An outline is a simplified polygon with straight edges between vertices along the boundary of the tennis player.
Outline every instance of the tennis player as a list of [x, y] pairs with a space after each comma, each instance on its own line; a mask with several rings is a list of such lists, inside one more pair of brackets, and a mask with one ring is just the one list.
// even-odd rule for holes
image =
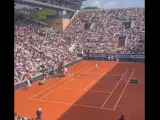
[[43, 112], [41, 108], [39, 108], [36, 112], [36, 113], [38, 120], [42, 120], [42, 112]]

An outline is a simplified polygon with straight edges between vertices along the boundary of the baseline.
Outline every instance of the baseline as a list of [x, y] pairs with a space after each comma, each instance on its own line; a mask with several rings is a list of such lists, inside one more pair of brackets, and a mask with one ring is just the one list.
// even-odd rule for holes
[[61, 102], [54, 101], [46, 100], [34, 99], [30, 99], [33, 100], [34, 100], [42, 102], [55, 103], [60, 104], [64, 104], [71, 105], [84, 107], [91, 108], [101, 109], [106, 110], [112, 110], [113, 112], [113, 109], [108, 108], [104, 108], [93, 106], [84, 105], [71, 103]]

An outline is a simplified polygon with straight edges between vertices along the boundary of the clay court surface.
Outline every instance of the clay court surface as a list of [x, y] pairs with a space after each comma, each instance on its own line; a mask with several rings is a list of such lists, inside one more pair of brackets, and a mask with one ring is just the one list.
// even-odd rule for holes
[[[38, 82], [34, 83], [32, 88], [30, 90], [23, 88], [15, 92], [15, 110], [20, 116], [24, 117], [26, 116], [30, 118], [36, 117], [36, 110], [41, 107], [43, 111], [42, 120], [117, 120], [121, 114], [124, 114], [126, 120], [144, 120], [144, 63], [136, 63], [104, 62], [98, 62], [99, 68], [95, 70], [95, 65], [96, 61], [83, 61], [69, 68], [69, 72], [74, 72], [74, 76], [70, 76], [68, 73], [66, 77], [60, 78], [54, 78], [49, 82], [41, 86], [38, 86]], [[137, 78], [139, 82], [138, 84], [131, 84], [129, 80], [132, 78]], [[125, 79], [126, 82], [121, 80]]]

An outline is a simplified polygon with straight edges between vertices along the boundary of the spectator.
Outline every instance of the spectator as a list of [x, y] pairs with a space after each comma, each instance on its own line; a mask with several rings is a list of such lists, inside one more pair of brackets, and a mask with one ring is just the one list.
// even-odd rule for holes
[[23, 120], [28, 120], [28, 118], [26, 117], [24, 117]]
[[17, 120], [18, 119], [18, 115], [15, 111], [14, 115], [14, 119]]
[[22, 120], [23, 119], [19, 116], [18, 115], [18, 120]]

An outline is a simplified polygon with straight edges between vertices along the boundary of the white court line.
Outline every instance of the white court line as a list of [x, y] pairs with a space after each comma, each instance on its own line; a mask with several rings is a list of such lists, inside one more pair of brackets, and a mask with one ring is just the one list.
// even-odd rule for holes
[[73, 105], [86, 107], [95, 108], [101, 109], [101, 107], [91, 106], [78, 104], [73, 104]]
[[82, 75], [82, 73], [86, 73], [85, 72], [90, 70], [90, 69], [94, 67], [93, 65], [92, 67], [91, 67], [80, 74], [76, 76], [78, 77], [78, 76]]
[[[61, 80], [54, 84], [45, 89], [38, 93], [29, 98], [30, 99], [31, 99], [36, 96], [47, 90], [52, 87], [56, 85], [64, 80], [68, 79], [69, 77], [64, 78], [66, 79]], [[76, 72], [77, 73], [78, 73], [84, 69], [85, 68], [89, 66], [87, 66], [83, 68]]]
[[71, 90], [85, 90], [83, 89], [76, 89], [68, 88], [64, 88], [62, 89]]
[[[88, 92], [95, 92], [104, 93], [108, 94], [112, 92], [99, 91], [93, 90], [85, 90]], [[72, 91], [76, 90], [80, 91], [84, 91], [84, 89], [78, 89], [66, 88], [62, 88], [68, 90], [74, 90]]]
[[[98, 75], [95, 75], [95, 74], [81, 74], [81, 76], [79, 75], [74, 77], [74, 78], [81, 77], [79, 79], [94, 79], [95, 77], [99, 77], [101, 74]], [[86, 76], [86, 77], [83, 77], [84, 75], [92, 75], [92, 76]], [[88, 77], [94, 77], [94, 78], [88, 78]], [[83, 78], [82, 77], [83, 77]]]
[[124, 75], [122, 74], [123, 75], [113, 74], [107, 74], [107, 76], [116, 76], [120, 77]]
[[114, 107], [114, 111], [115, 110], [123, 94], [130, 80], [132, 76], [135, 71], [135, 68], [134, 68], [126, 84], [121, 94], [120, 95], [120, 96], [117, 102]]
[[[73, 77], [72, 79], [66, 82], [60, 86], [53, 90], [47, 94], [46, 94], [42, 97], [38, 100], [40, 100], [47, 96], [58, 89], [65, 85], [74, 79]], [[81, 73], [80, 74], [80, 75], [89, 70], [94, 66], [90, 67], [86, 70]]]
[[103, 109], [108, 110], [112, 110], [113, 111], [115, 109], [107, 108], [100, 108]]
[[51, 102], [56, 103], [67, 104], [71, 105], [72, 103], [63, 102], [59, 102], [55, 101], [46, 100], [34, 99], [29, 99], [31, 100], [35, 100], [45, 102]]
[[112, 110], [114, 109], [107, 108], [103, 108], [94, 106], [90, 106], [86, 105], [76, 104], [64, 102], [60, 102], [47, 100], [42, 100], [36, 99], [32, 99], [30, 100], [35, 100], [43, 102], [49, 102], [62, 104], [66, 104], [70, 105], [79, 106], [91, 108], [94, 108], [108, 110]]
[[[123, 76], [122, 76], [115, 86], [106, 100], [101, 107], [102, 109], [103, 107], [110, 97], [118, 85], [121, 80]], [[127, 72], [129, 68], [127, 68], [127, 69], [124, 73], [123, 75], [125, 75]]]
[[91, 85], [98, 79], [105, 74], [105, 72], [103, 73], [94, 80], [87, 86], [85, 86], [87, 87], [83, 89], [85, 90]]
[[85, 75], [89, 75], [100, 76], [102, 74], [96, 74], [92, 73], [94, 74], [82, 74]]
[[112, 92], [99, 91], [93, 90], [87, 90], [85, 91], [91, 92], [95, 92], [104, 93], [108, 94]]

